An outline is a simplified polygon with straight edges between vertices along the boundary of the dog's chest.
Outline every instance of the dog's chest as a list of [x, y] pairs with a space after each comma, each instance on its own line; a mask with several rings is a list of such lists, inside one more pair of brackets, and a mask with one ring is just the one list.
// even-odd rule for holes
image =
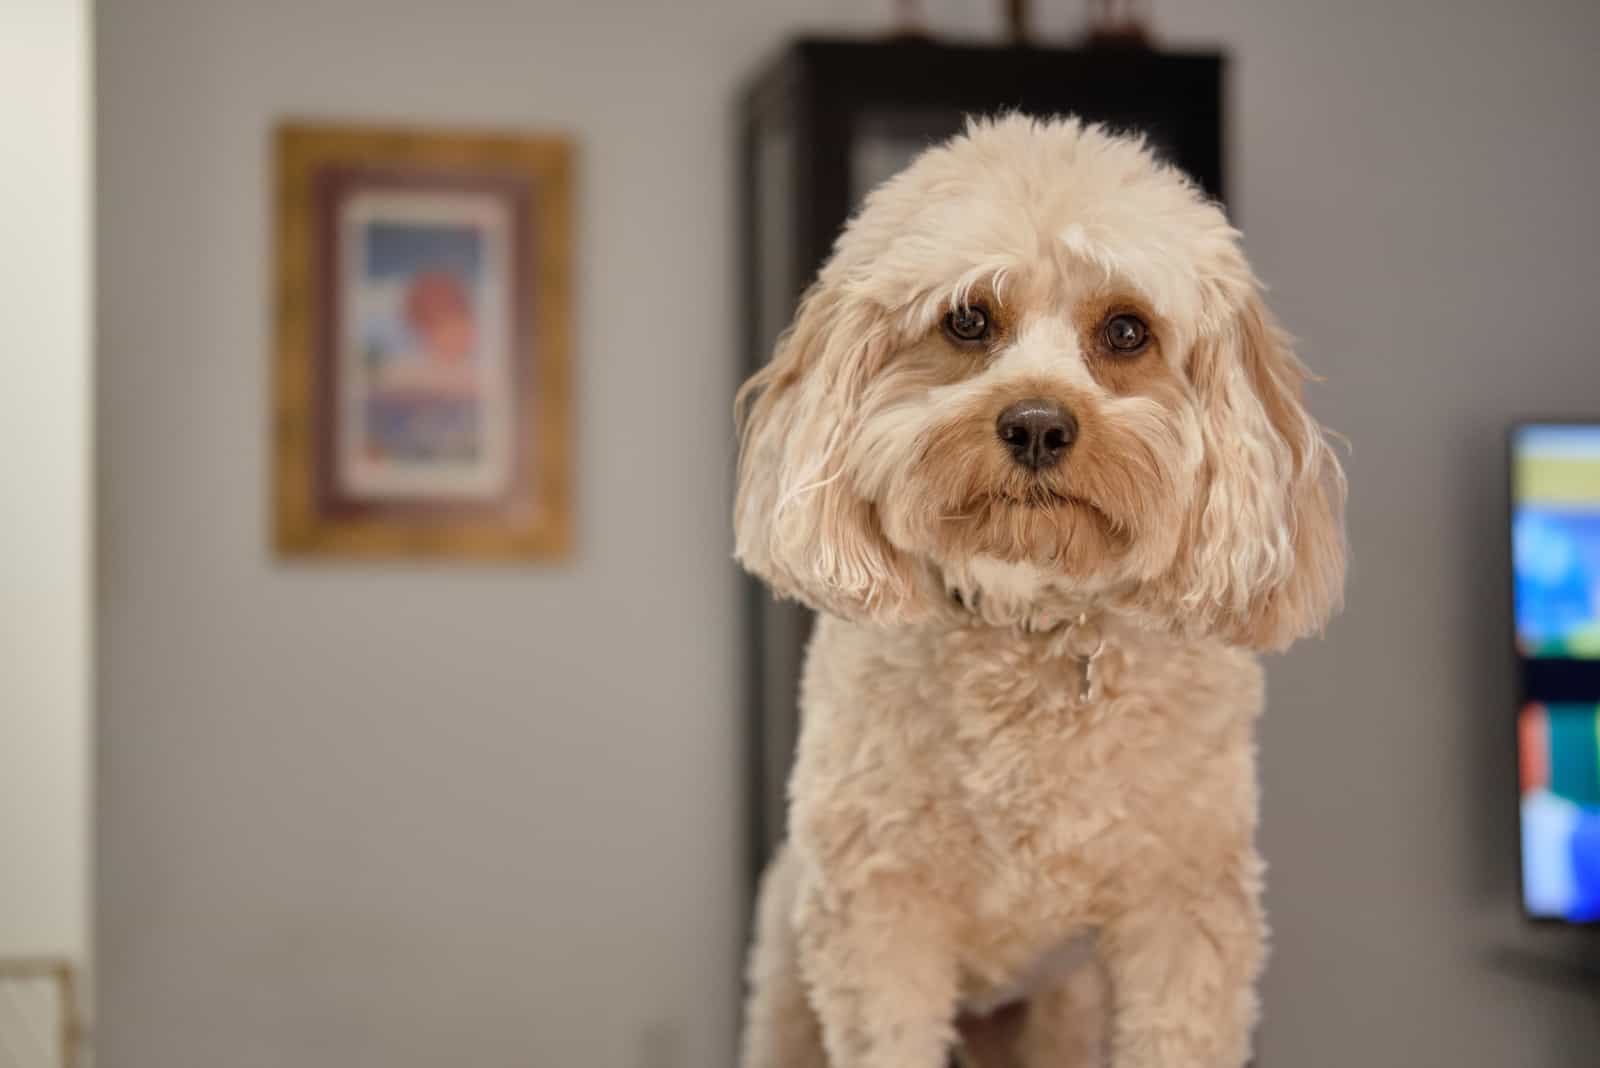
[[1125, 652], [1114, 650], [1102, 657], [1099, 691], [1092, 700], [1083, 700], [1081, 664], [1066, 655], [1052, 655], [1029, 646], [1016, 650], [985, 644], [951, 650], [950, 663], [967, 663], [943, 696], [944, 754], [926, 754], [925, 764], [941, 768], [945, 796], [961, 810], [973, 833], [1007, 868], [1019, 865], [1034, 873], [1043, 862], [1063, 863], [1115, 825], [1126, 813], [1130, 795], [1144, 788], [1153, 771], [1151, 754], [1176, 744], [1149, 691], [1130, 670]]
[[1248, 705], [1259, 700], [1259, 676], [1249, 660], [1175, 644], [1137, 649], [1113, 641], [1102, 658], [1099, 699], [1081, 702], [1079, 665], [1042, 638], [1016, 638], [985, 630], [887, 636], [851, 630], [830, 620], [821, 629], [808, 666], [804, 730], [793, 792], [795, 832], [812, 841], [837, 875], [881, 869], [886, 862], [924, 870], [976, 916], [1013, 917], [1034, 931], [1048, 919], [1091, 912], [1088, 895], [1125, 853], [1205, 774], [1220, 747], [1248, 745]]
[[1216, 646], [1107, 642], [1097, 700], [1080, 700], [1078, 665], [1040, 636], [1009, 637], [997, 630], [883, 633], [827, 619], [820, 628], [808, 662], [800, 752], [791, 787], [791, 834], [823, 898], [841, 904], [877, 886], [923, 897], [924, 907], [946, 910], [962, 976], [962, 1001], [978, 1012], [1056, 983], [1086, 961], [1096, 931], [1172, 878], [1247, 844], [1254, 817], [1251, 722], [1261, 702], [1260, 674], [1252, 659]]

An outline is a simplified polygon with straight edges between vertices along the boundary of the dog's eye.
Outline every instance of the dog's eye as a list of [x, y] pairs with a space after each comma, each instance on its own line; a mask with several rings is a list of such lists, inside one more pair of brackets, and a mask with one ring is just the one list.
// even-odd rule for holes
[[1149, 339], [1149, 331], [1146, 323], [1135, 315], [1127, 314], [1118, 314], [1107, 321], [1103, 329], [1104, 341], [1110, 349], [1120, 354], [1131, 354], [1144, 348]]
[[980, 306], [970, 305], [951, 311], [944, 320], [944, 330], [953, 339], [959, 342], [968, 343], [983, 341], [990, 335], [991, 323], [987, 312]]

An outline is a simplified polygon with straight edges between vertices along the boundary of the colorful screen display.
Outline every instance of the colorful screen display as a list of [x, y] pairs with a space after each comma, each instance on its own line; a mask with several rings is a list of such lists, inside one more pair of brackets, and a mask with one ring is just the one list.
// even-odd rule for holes
[[1530, 914], [1575, 922], [1600, 922], [1600, 704], [1544, 704], [1533, 702], [1524, 707], [1519, 726], [1521, 770], [1524, 902]]
[[1524, 703], [1518, 723], [1524, 904], [1532, 916], [1581, 923], [1600, 923], [1600, 662], [1600, 530], [1600, 425], [1549, 425], [1522, 426], [1513, 435], [1512, 464], [1513, 496], [1512, 542], [1516, 640], [1523, 665]]
[[1518, 644], [1523, 656], [1600, 659], [1600, 426], [1540, 425], [1520, 428], [1515, 435], [1512, 455], [1514, 496], [1513, 556]]

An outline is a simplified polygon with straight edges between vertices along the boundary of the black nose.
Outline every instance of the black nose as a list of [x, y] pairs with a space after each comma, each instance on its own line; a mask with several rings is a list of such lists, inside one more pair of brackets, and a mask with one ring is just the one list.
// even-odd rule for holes
[[1028, 398], [1010, 405], [999, 416], [996, 426], [998, 436], [1017, 462], [1036, 471], [1056, 465], [1072, 444], [1078, 432], [1078, 423], [1071, 413], [1054, 401], [1038, 398]]

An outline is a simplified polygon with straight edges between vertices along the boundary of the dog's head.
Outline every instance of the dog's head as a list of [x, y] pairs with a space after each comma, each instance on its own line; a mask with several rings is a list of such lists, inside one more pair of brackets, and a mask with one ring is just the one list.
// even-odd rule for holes
[[1260, 648], [1277, 648], [1320, 626], [1342, 596], [1344, 478], [1319, 426], [1302, 407], [1303, 369], [1262, 303], [1260, 289], [1221, 210], [1138, 141], [1073, 121], [1042, 122], [1017, 116], [977, 123], [875, 191], [846, 229], [770, 363], [745, 386], [736, 524], [738, 557], [779, 592], [843, 616], [904, 623], [941, 610], [946, 589], [988, 573], [1031, 596], [1094, 597], [1175, 629]]

